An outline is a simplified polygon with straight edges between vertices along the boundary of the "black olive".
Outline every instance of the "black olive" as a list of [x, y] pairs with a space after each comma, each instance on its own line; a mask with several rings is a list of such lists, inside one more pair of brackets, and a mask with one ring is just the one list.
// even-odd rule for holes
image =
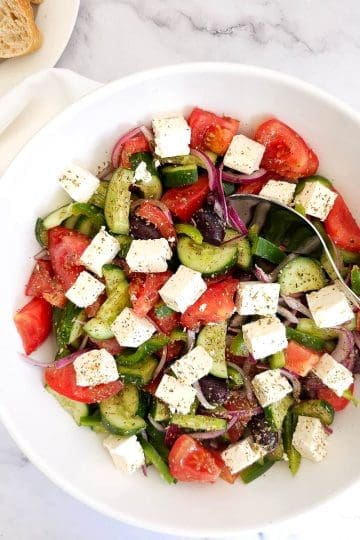
[[157, 239], [162, 237], [161, 233], [155, 225], [148, 221], [133, 213], [130, 217], [130, 232], [131, 236], [135, 239]]
[[211, 244], [217, 245], [221, 244], [224, 238], [225, 234], [225, 221], [217, 214], [213, 210], [209, 209], [201, 209], [193, 215], [193, 219], [197, 227], [202, 234], [205, 241]]
[[272, 430], [270, 424], [263, 415], [259, 415], [252, 418], [249, 423], [248, 426], [256, 443], [265, 447], [269, 451], [273, 450], [276, 446], [278, 442], [278, 433]]
[[226, 381], [209, 375], [202, 378], [199, 381], [201, 389], [205, 397], [209, 402], [213, 403], [220, 404], [224, 403], [227, 399], [228, 395], [228, 387]]

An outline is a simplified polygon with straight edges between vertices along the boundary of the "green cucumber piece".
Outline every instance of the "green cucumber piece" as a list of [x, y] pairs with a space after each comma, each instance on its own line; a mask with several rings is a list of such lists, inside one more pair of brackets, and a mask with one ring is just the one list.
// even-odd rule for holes
[[235, 193], [237, 188], [236, 184], [231, 183], [229, 182], [223, 181], [222, 183], [225, 196], [226, 197], [227, 197]]
[[171, 474], [168, 466], [162, 458], [158, 451], [147, 441], [142, 437], [140, 437], [140, 444], [141, 444], [147, 461], [154, 465], [154, 466], [158, 471], [161, 477], [170, 485], [176, 483], [176, 480]]
[[341, 249], [340, 248], [340, 253], [342, 257], [344, 264], [360, 264], [360, 253], [358, 252], [353, 252]]
[[65, 220], [63, 224], [63, 226], [64, 226], [69, 229], [74, 229], [79, 219], [79, 217], [74, 215]]
[[203, 415], [189, 414], [184, 415], [180, 414], [173, 414], [170, 421], [171, 423], [183, 428], [188, 429], [195, 431], [211, 431], [226, 430], [227, 424], [226, 420], [219, 418], [212, 417]]
[[285, 355], [283, 351], [278, 351], [270, 356], [269, 359], [269, 363], [270, 369], [274, 369], [283, 368], [285, 365]]
[[229, 382], [229, 386], [231, 389], [238, 388], [242, 387], [244, 384], [244, 380], [240, 372], [238, 371], [233, 367], [228, 365], [227, 367], [228, 373]]
[[198, 172], [196, 164], [189, 164], [187, 165], [176, 165], [178, 166], [168, 165], [161, 168], [161, 174], [162, 180], [164, 185], [169, 188], [174, 187], [179, 187], [194, 184], [198, 179]]
[[162, 194], [162, 184], [157, 171], [152, 154], [148, 152], [138, 152], [131, 155], [129, 159], [130, 159], [131, 166], [133, 171], [136, 169], [141, 162], [145, 162], [147, 170], [151, 175], [151, 179], [145, 181], [141, 180], [137, 180], [136, 183], [137, 188], [139, 188], [146, 199], [160, 199]]
[[284, 419], [289, 409], [294, 403], [294, 399], [290, 396], [285, 396], [284, 398], [264, 408], [265, 417], [271, 425], [272, 429], [276, 431], [280, 431], [282, 427]]
[[[243, 270], [247, 270], [251, 267], [252, 263], [252, 259], [251, 246], [249, 240], [246, 238], [239, 238], [240, 235], [239, 232], [232, 229], [226, 229], [225, 234], [224, 241], [227, 241], [229, 245], [235, 245], [238, 249], [238, 255], [236, 265]], [[228, 241], [234, 238], [233, 242], [228, 242]]]
[[351, 287], [355, 294], [359, 295], [360, 293], [360, 270], [359, 266], [355, 265], [354, 265], [351, 271]]
[[215, 276], [224, 272], [236, 264], [238, 254], [238, 247], [231, 245], [223, 245], [218, 247], [204, 242], [200, 245], [195, 243], [189, 238], [185, 236], [181, 236], [178, 240], [177, 248], [177, 252], [180, 262], [189, 268], [200, 272], [205, 276]]
[[303, 401], [293, 407], [292, 410], [293, 414], [299, 416], [306, 416], [318, 418], [323, 424], [327, 425], [331, 425], [334, 419], [334, 415], [335, 413], [334, 409], [327, 401], [318, 399], [309, 400]]
[[333, 268], [325, 252], [323, 250], [320, 260], [321, 265], [325, 271], [328, 276], [334, 281], [338, 279], [338, 277]]
[[121, 258], [125, 258], [130, 248], [130, 246], [133, 240], [130, 236], [120, 234], [122, 235], [115, 235], [115, 237], [119, 243], [119, 249], [118, 256]]
[[198, 336], [196, 344], [204, 348], [212, 358], [213, 362], [210, 372], [213, 375], [220, 378], [227, 378], [227, 367], [225, 354], [226, 344], [226, 339], [227, 327], [226, 323], [218, 323], [220, 324], [205, 325]]
[[80, 425], [84, 427], [88, 427], [93, 431], [97, 433], [106, 433], [106, 430], [102, 423], [100, 411], [99, 409], [96, 409], [94, 413], [86, 416], [83, 416], [80, 421]]
[[130, 185], [133, 183], [134, 177], [134, 172], [124, 168], [119, 168], [114, 173], [109, 183], [105, 203], [104, 211], [107, 224], [109, 228], [113, 233], [122, 234], [129, 234], [129, 216], [131, 196], [129, 189]]
[[282, 438], [284, 450], [288, 458], [288, 465], [291, 472], [293, 476], [295, 476], [300, 466], [301, 462], [301, 457], [300, 453], [296, 450], [292, 444], [292, 439], [296, 426], [297, 419], [292, 415], [290, 410], [286, 415], [283, 422], [282, 433]]
[[103, 209], [105, 205], [106, 196], [109, 183], [108, 181], [100, 181], [100, 183], [97, 189], [88, 202], [91, 204]]
[[332, 182], [326, 178], [320, 175], [312, 175], [314, 176], [307, 177], [302, 179], [297, 183], [295, 191], [295, 196], [302, 192], [304, 188], [308, 182], [318, 182], [322, 184], [324, 186], [330, 189], [332, 188]]
[[116, 288], [99, 309], [95, 317], [89, 320], [84, 326], [84, 330], [91, 338], [102, 340], [112, 338], [114, 335], [111, 329], [111, 324], [124, 308], [130, 305], [130, 300], [127, 281], [121, 281]]
[[159, 422], [168, 421], [170, 418], [170, 410], [167, 404], [154, 397], [152, 403], [151, 412], [151, 416], [155, 421]]
[[245, 344], [242, 331], [238, 331], [240, 332], [235, 336], [231, 342], [230, 347], [230, 353], [235, 356], [247, 357], [249, 354], [249, 352]]
[[53, 211], [44, 218], [43, 219], [43, 227], [48, 230], [59, 225], [73, 215], [73, 203], [69, 203]]
[[131, 366], [137, 364], [142, 361], [147, 357], [157, 351], [161, 349], [170, 342], [170, 338], [162, 334], [158, 334], [153, 336], [148, 340], [136, 349], [128, 349], [116, 357], [116, 361], [122, 366]]
[[183, 234], [187, 236], [193, 240], [196, 244], [202, 244], [203, 240], [203, 236], [199, 230], [194, 226], [190, 224], [176, 224], [175, 227], [177, 234]]
[[301, 293], [320, 289], [326, 285], [326, 279], [323, 271], [319, 263], [315, 260], [308, 257], [299, 256], [288, 262], [282, 270], [280, 271], [278, 279], [280, 286], [281, 293], [287, 295], [301, 292]]
[[37, 241], [41, 247], [47, 247], [48, 245], [48, 234], [47, 230], [44, 225], [43, 220], [42, 218], [37, 218], [34, 233], [35, 233], [35, 237]]
[[127, 436], [133, 435], [139, 432], [147, 426], [145, 420], [136, 414], [139, 406], [139, 393], [136, 387], [132, 385], [125, 385], [123, 389], [117, 394], [102, 401], [99, 406], [103, 425], [108, 431], [116, 435]]
[[317, 327], [312, 319], [304, 318], [300, 318], [296, 328], [300, 332], [310, 334], [322, 340], [330, 340], [338, 338], [338, 331], [330, 328], [326, 329]]
[[97, 232], [94, 228], [94, 227], [93, 223], [91, 219], [85, 216], [80, 216], [77, 220], [75, 227], [76, 230], [86, 236], [91, 237], [95, 236], [96, 232]]
[[286, 327], [286, 335], [288, 339], [293, 340], [307, 347], [311, 348], [315, 350], [320, 351], [324, 350], [325, 346], [325, 341], [322, 339], [314, 335], [306, 333], [290, 327]]
[[254, 463], [241, 471], [240, 471], [239, 475], [242, 481], [247, 484], [255, 480], [264, 474], [273, 466], [275, 462], [267, 459], [263, 459]]
[[283, 460], [284, 458], [284, 450], [282, 442], [281, 442], [277, 444], [277, 445], [273, 450], [266, 455], [266, 459], [274, 462]]
[[133, 366], [125, 366], [119, 365], [118, 367], [119, 375], [122, 380], [127, 383], [132, 383], [139, 387], [144, 386], [152, 380], [153, 374], [158, 364], [158, 360], [153, 357], [154, 356], [150, 356]]
[[117, 289], [118, 285], [127, 280], [126, 275], [124, 271], [118, 266], [114, 264], [105, 264], [102, 268], [104, 278], [106, 287], [106, 293], [108, 297]]
[[148, 437], [148, 441], [155, 449], [159, 454], [166, 464], [167, 462], [168, 464], [169, 450], [165, 443], [165, 432], [158, 431], [150, 422], [148, 422], [146, 430]]
[[89, 407], [87, 404], [73, 400], [62, 395], [53, 390], [50, 386], [46, 384], [45, 388], [60, 404], [73, 418], [78, 425], [82, 425], [80, 420], [84, 417], [88, 416], [89, 412]]
[[85, 311], [69, 301], [68, 300], [63, 310], [59, 313], [59, 317], [55, 326], [55, 335], [58, 346], [60, 350], [70, 344], [73, 344], [84, 332], [83, 327], [83, 323], [86, 319]]
[[268, 260], [274, 264], [278, 264], [282, 262], [285, 257], [285, 253], [276, 245], [264, 238], [257, 236], [252, 245], [252, 255]]

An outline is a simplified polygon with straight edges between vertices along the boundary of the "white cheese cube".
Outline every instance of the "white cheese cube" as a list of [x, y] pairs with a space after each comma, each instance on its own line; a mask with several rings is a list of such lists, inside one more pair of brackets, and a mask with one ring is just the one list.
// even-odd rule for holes
[[152, 125], [154, 133], [155, 145], [155, 153], [161, 158], [187, 155], [191, 152], [189, 147], [191, 136], [191, 130], [184, 117], [182, 116], [174, 116], [172, 117], [154, 118], [152, 121]]
[[294, 434], [293, 433], [292, 443], [296, 450], [305, 458], [315, 462], [320, 462], [327, 454], [327, 438], [326, 433], [319, 419], [305, 416], [299, 416]]
[[324, 220], [326, 219], [336, 200], [337, 194], [325, 186], [320, 182], [314, 181], [316, 182], [306, 182], [303, 189], [295, 198], [295, 204], [302, 205], [306, 214]]
[[145, 465], [145, 458], [143, 450], [135, 435], [128, 437], [121, 437], [113, 435], [109, 435], [103, 442], [104, 445], [108, 450], [113, 460], [115, 467], [122, 472], [127, 474], [131, 474], [144, 465]]
[[326, 353], [321, 356], [319, 361], [312, 370], [322, 382], [332, 390], [334, 391], [337, 396], [341, 397], [346, 389], [347, 390], [354, 380], [353, 376], [350, 370], [335, 360], [332, 356]]
[[59, 182], [62, 187], [70, 196], [74, 200], [78, 202], [88, 202], [99, 186], [100, 180], [90, 172], [77, 165], [72, 164], [64, 170], [59, 179]]
[[65, 296], [78, 307], [86, 307], [94, 303], [100, 295], [105, 289], [105, 285], [86, 271], [82, 271], [79, 275], [72, 287], [66, 291]]
[[262, 407], [265, 407], [282, 399], [288, 394], [292, 392], [292, 387], [286, 377], [285, 378], [277, 368], [260, 373], [253, 378], [252, 385], [257, 399]]
[[257, 461], [264, 456], [267, 452], [264, 448], [257, 444], [249, 437], [230, 446], [225, 450], [221, 454], [223, 460], [232, 473], [234, 475]]
[[80, 262], [88, 269], [96, 274], [100, 277], [103, 275], [102, 270], [103, 265], [110, 263], [118, 253], [120, 247], [118, 241], [113, 236], [106, 232], [105, 227], [102, 227], [101, 229], [93, 239], [90, 244], [81, 255]]
[[212, 358], [202, 346], [197, 346], [175, 362], [171, 367], [172, 370], [180, 382], [190, 385], [207, 375], [212, 367]]
[[286, 181], [269, 180], [260, 191], [259, 195], [271, 200], [275, 201], [288, 206], [292, 203], [296, 187], [296, 183], [284, 182]]
[[192, 402], [193, 404], [196, 394], [196, 390], [190, 386], [183, 384], [174, 377], [168, 375], [164, 375], [161, 380], [159, 385], [155, 393], [155, 396], [167, 404], [173, 413], [186, 414], [190, 413]]
[[148, 182], [152, 181], [152, 176], [150, 172], [148, 171], [146, 162], [142, 161], [141, 161], [136, 168], [134, 172], [134, 179], [136, 183], [137, 181], [144, 182]]
[[329, 285], [317, 291], [315, 291], [306, 295], [308, 306], [312, 316], [316, 324], [319, 328], [324, 328], [337, 326], [354, 319], [354, 314], [345, 294], [335, 285]]
[[98, 349], [86, 352], [77, 357], [73, 363], [76, 375], [76, 384], [79, 386], [95, 386], [101, 384], [105, 384], [117, 380], [119, 377], [116, 363], [113, 356], [109, 352], [104, 349]]
[[183, 313], [190, 306], [196, 302], [205, 291], [207, 287], [199, 272], [186, 267], [187, 266], [180, 265], [176, 272], [165, 284], [159, 291], [160, 296], [169, 307], [175, 311]]
[[255, 359], [260, 359], [282, 350], [287, 347], [286, 329], [283, 323], [275, 316], [265, 317], [253, 322], [247, 324], [242, 326], [244, 341], [249, 351]]
[[166, 239], [161, 237], [160, 239], [138, 240], [133, 240], [126, 257], [126, 261], [132, 272], [139, 272], [152, 273], [163, 272], [167, 270], [167, 260], [171, 259], [172, 255], [172, 251]]
[[155, 326], [147, 319], [137, 316], [132, 309], [126, 307], [117, 317], [110, 327], [120, 345], [126, 347], [137, 347], [139, 346], [150, 338], [156, 330]]
[[265, 150], [265, 146], [243, 135], [235, 135], [232, 140], [228, 149], [224, 157], [224, 165], [241, 173], [250, 174], [259, 169], [262, 158]]
[[280, 285], [276, 283], [268, 283], [250, 282], [240, 282], [237, 288], [236, 308], [240, 315], [271, 315], [276, 313], [278, 305], [280, 289]]

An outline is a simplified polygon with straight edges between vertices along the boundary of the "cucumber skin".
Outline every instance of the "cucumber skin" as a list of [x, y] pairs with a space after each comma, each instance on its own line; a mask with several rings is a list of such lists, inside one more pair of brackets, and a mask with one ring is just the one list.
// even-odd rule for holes
[[327, 401], [314, 399], [315, 400], [308, 400], [304, 401], [293, 407], [292, 411], [295, 415], [299, 415], [312, 417], [317, 418], [325, 425], [331, 425], [334, 419], [335, 412], [334, 409]]
[[73, 400], [64, 396], [63, 396], [54, 390], [48, 385], [46, 383], [45, 388], [60, 404], [72, 417], [79, 427], [81, 424], [81, 418], [88, 416], [89, 412], [89, 407], [87, 404]]
[[124, 436], [128, 436], [136, 434], [146, 427], [146, 423], [142, 417], [136, 415], [139, 405], [139, 394], [137, 389], [132, 385], [125, 385], [119, 394], [102, 401], [99, 406], [100, 410], [102, 423], [106, 430], [116, 435]]
[[238, 255], [238, 248], [232, 245], [214, 246], [204, 242], [200, 245], [196, 244], [189, 237], [183, 236], [178, 239], [177, 252], [180, 262], [187, 267], [200, 272], [206, 277], [213, 277], [223, 273], [236, 264]]
[[[248, 270], [252, 265], [252, 259], [251, 246], [249, 240], [246, 238], [237, 238], [233, 243], [238, 249], [238, 255], [236, 265], [243, 270]], [[233, 239], [231, 238], [239, 237], [239, 232], [232, 229], [226, 229], [225, 234], [224, 240], [227, 241]]]
[[134, 173], [127, 169], [118, 168], [114, 173], [109, 183], [105, 201], [104, 213], [109, 230], [116, 234], [129, 234], [129, 215], [131, 195], [129, 188], [133, 181]]
[[173, 414], [171, 419], [171, 423], [183, 428], [190, 429], [194, 431], [209, 431], [226, 430], [227, 424], [226, 420], [219, 418], [215, 418], [207, 416], [202, 415], [190, 414], [185, 415], [177, 414]]
[[315, 260], [308, 257], [303, 257], [299, 256], [289, 262], [280, 272], [278, 280], [281, 289], [281, 293], [286, 295], [301, 292], [307, 292], [320, 289], [326, 285], [326, 279], [323, 271], [319, 263]]
[[225, 353], [226, 343], [226, 337], [227, 327], [226, 323], [218, 323], [220, 324], [206, 325], [200, 332], [197, 339], [197, 345], [202, 346], [213, 359], [213, 363], [210, 372], [213, 375], [220, 378], [228, 378]]

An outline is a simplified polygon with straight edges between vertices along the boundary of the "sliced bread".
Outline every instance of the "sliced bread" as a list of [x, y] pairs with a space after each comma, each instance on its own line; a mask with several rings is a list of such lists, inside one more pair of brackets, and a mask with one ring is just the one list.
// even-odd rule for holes
[[41, 34], [35, 23], [32, 8], [29, 0], [0, 0], [0, 58], [8, 58], [28, 54], [36, 50], [40, 47], [42, 40]]

